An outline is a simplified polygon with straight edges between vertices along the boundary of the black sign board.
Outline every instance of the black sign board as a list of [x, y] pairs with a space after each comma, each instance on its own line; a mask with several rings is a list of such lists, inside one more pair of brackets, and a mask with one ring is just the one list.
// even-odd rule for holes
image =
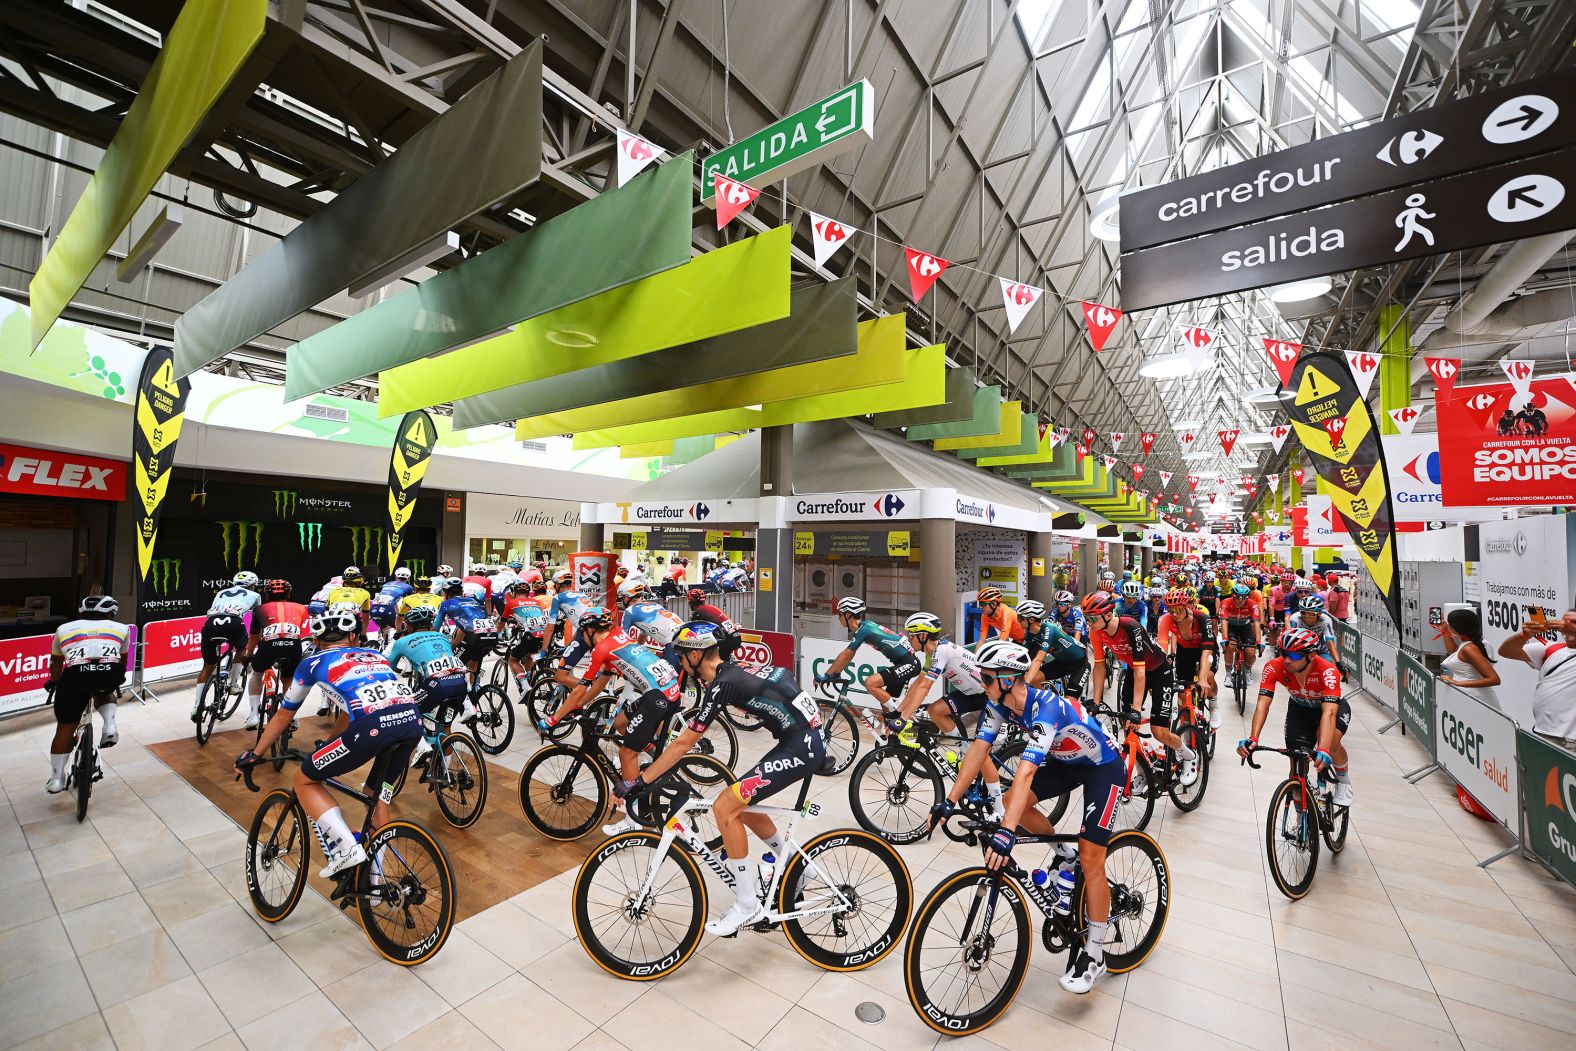
[[1576, 72], [1566, 72], [1448, 103], [1184, 179], [1128, 193], [1120, 201], [1121, 252], [1127, 253], [1182, 239], [1548, 152], [1576, 144]]
[[834, 531], [801, 532], [796, 534], [795, 554], [800, 557], [907, 559], [917, 552], [918, 531], [905, 530], [842, 530]]
[[[656, 528], [646, 531], [644, 551], [706, 551], [707, 531]], [[750, 536], [728, 535], [723, 537], [723, 551], [753, 552], [755, 548], [755, 538]], [[622, 551], [632, 548], [630, 532], [614, 532], [612, 536], [612, 546]]]
[[1053, 515], [1052, 529], [1070, 531], [1080, 529], [1086, 524], [1086, 516], [1079, 512], [1064, 512]]
[[1576, 228], [1576, 196], [1569, 184], [1576, 181], [1576, 148], [1416, 186], [1409, 186], [1308, 213], [1280, 218], [1121, 257], [1121, 306], [1126, 312], [1164, 305]]

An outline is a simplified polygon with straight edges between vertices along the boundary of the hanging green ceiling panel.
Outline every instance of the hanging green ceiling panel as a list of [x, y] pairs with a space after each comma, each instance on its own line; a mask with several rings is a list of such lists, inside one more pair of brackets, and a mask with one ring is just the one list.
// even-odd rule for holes
[[1117, 478], [1101, 466], [1094, 466], [1092, 480], [1086, 482], [1081, 479], [1073, 482], [1038, 482], [1030, 483], [1036, 488], [1046, 489], [1063, 498], [1081, 505], [1086, 498], [1095, 500], [1114, 498], [1118, 493]]
[[669, 348], [786, 317], [789, 311], [791, 228], [780, 227], [693, 258], [685, 264], [618, 287], [527, 320], [508, 333], [434, 357], [399, 366], [379, 374], [379, 414], [385, 417]]
[[960, 458], [977, 460], [988, 457], [1020, 457], [1035, 454], [1039, 443], [1038, 418], [1031, 414], [1020, 413], [1019, 431], [1015, 441], [994, 447], [962, 448], [955, 451]]
[[657, 457], [671, 455], [674, 450], [674, 442], [670, 440], [623, 446], [619, 448], [619, 457], [624, 459]]
[[[855, 389], [900, 381], [906, 376], [907, 360], [904, 350], [904, 315], [892, 315], [859, 324], [859, 352], [840, 358], [754, 373], [746, 376], [667, 391], [650, 397], [631, 398], [566, 412], [521, 419], [516, 422], [516, 436], [522, 440], [632, 424]], [[469, 427], [495, 422], [499, 419], [462, 418], [457, 405], [455, 427]]]
[[946, 375], [946, 400], [941, 404], [906, 411], [886, 411], [875, 414], [870, 422], [873, 426], [890, 429], [957, 422], [973, 419], [974, 413], [974, 394], [977, 388], [976, 373], [972, 366], [951, 368]]
[[1022, 413], [1022, 403], [1018, 401], [1000, 402], [997, 412], [997, 426], [995, 430], [982, 435], [966, 437], [950, 437], [938, 439], [933, 442], [933, 448], [939, 451], [996, 447], [1018, 440]]
[[686, 156], [643, 173], [623, 187], [595, 197], [360, 313], [298, 343], [287, 355], [286, 397], [291, 400], [486, 338], [527, 320], [690, 261], [691, 191]]
[[1035, 439], [1033, 448], [1026, 453], [1005, 455], [981, 455], [976, 464], [982, 467], [1048, 467], [1055, 463], [1055, 451], [1052, 446], [1049, 433], [1043, 435], [1039, 434], [1037, 421], [1030, 421], [1034, 423]]
[[1035, 481], [1051, 481], [1066, 480], [1078, 477], [1082, 469], [1074, 448], [1064, 441], [1051, 451], [1050, 463], [1036, 463], [1007, 466], [1005, 470], [1007, 475], [1012, 478]]
[[971, 437], [999, 432], [1000, 426], [1001, 387], [996, 384], [974, 389], [971, 415], [966, 419], [954, 422], [916, 426], [910, 426], [905, 433], [906, 438], [913, 441], [927, 441], [946, 438]]

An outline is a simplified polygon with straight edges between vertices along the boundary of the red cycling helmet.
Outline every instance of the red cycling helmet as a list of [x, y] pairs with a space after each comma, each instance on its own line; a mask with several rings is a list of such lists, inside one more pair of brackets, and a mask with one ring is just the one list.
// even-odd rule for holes
[[1113, 611], [1115, 607], [1115, 600], [1109, 592], [1101, 592], [1097, 591], [1085, 597], [1081, 604], [1081, 608], [1087, 617], [1104, 617]]
[[1312, 631], [1302, 628], [1292, 628], [1281, 632], [1278, 647], [1281, 653], [1311, 653], [1320, 647], [1320, 637]]
[[1281, 574], [1280, 581], [1282, 585], [1292, 585], [1297, 579], [1295, 573], [1287, 572]]
[[1164, 604], [1169, 607], [1178, 606], [1190, 606], [1192, 602], [1192, 597], [1184, 588], [1178, 587], [1172, 589], [1165, 595]]
[[287, 601], [292, 593], [292, 584], [286, 579], [271, 579], [264, 582], [262, 588], [262, 595], [265, 601]]
[[692, 587], [686, 590], [686, 596], [689, 603], [693, 606], [697, 606], [705, 603], [707, 596], [706, 592], [702, 589], [697, 587]]

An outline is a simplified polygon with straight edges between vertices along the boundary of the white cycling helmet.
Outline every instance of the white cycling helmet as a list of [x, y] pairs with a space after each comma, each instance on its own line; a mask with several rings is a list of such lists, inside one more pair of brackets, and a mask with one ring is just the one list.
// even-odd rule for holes
[[1046, 608], [1042, 603], [1032, 600], [1028, 600], [1018, 604], [1017, 613], [1020, 619], [1032, 618], [1037, 619], [1043, 619], [1046, 615]]
[[928, 612], [919, 612], [912, 615], [905, 621], [904, 629], [908, 634], [936, 636], [940, 634], [942, 630], [941, 622], [937, 616]]
[[1031, 660], [1027, 649], [1020, 644], [1001, 640], [992, 640], [981, 646], [976, 656], [977, 666], [985, 670], [1012, 673], [1022, 673], [1028, 670]]
[[1140, 597], [1143, 593], [1143, 586], [1136, 580], [1129, 579], [1123, 582], [1120, 588], [1120, 592], [1124, 597], [1133, 598]]
[[412, 575], [410, 570], [405, 567], [400, 567], [395, 569], [393, 575], [394, 579], [404, 581], [409, 581]]
[[836, 611], [840, 614], [858, 617], [863, 616], [867, 610], [867, 605], [863, 600], [855, 596], [847, 596], [838, 600], [836, 604]]
[[1071, 605], [1077, 602], [1077, 598], [1071, 591], [1063, 590], [1056, 593], [1056, 603], [1059, 605]]
[[634, 597], [646, 592], [647, 586], [643, 580], [635, 579], [627, 579], [618, 587], [618, 594], [621, 599]]
[[233, 586], [243, 587], [256, 590], [260, 583], [259, 577], [254, 572], [248, 571], [240, 571], [233, 576], [232, 581]]
[[333, 639], [347, 636], [359, 631], [361, 623], [359, 607], [345, 605], [334, 605], [323, 613], [313, 616], [310, 621], [310, 631], [314, 639], [324, 638]]
[[109, 595], [91, 595], [84, 598], [79, 607], [79, 613], [85, 615], [96, 615], [106, 617], [112, 616], [118, 612], [118, 603], [114, 597]]
[[450, 577], [454, 575], [454, 568], [448, 564], [441, 564], [437, 569], [437, 575], [441, 577]]
[[1305, 577], [1299, 577], [1293, 584], [1294, 591], [1301, 592], [1311, 592], [1315, 590], [1313, 582], [1309, 579]]
[[1100, 579], [1106, 581], [1114, 581], [1116, 578], [1115, 573], [1111, 571], [1102, 572]]

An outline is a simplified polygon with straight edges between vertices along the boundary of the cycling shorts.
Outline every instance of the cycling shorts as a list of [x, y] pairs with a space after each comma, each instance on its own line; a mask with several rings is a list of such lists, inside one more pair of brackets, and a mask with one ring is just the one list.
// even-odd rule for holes
[[459, 659], [464, 663], [478, 662], [496, 648], [497, 640], [497, 633], [465, 633], [460, 648]]
[[1117, 807], [1126, 788], [1128, 768], [1121, 757], [1096, 766], [1069, 763], [1053, 760], [1039, 766], [1031, 785], [1031, 790], [1037, 800], [1055, 799], [1082, 785], [1083, 813], [1079, 837], [1097, 846], [1107, 846], [1114, 830]]
[[352, 721], [342, 734], [318, 748], [302, 766], [306, 776], [316, 782], [343, 775], [375, 759], [382, 759], [374, 774], [397, 770], [402, 762], [407, 764], [415, 743], [422, 734], [420, 710], [416, 704], [405, 702]]
[[955, 720], [961, 724], [961, 719], [965, 715], [983, 712], [987, 702], [987, 698], [984, 692], [970, 694], [949, 690], [944, 695], [943, 700]]
[[621, 743], [623, 747], [635, 752], [644, 752], [657, 739], [675, 708], [660, 689], [649, 689], [624, 708], [628, 720]]
[[1174, 659], [1174, 665], [1176, 681], [1179, 685], [1184, 687], [1192, 683], [1197, 679], [1202, 661], [1203, 649], [1178, 646]]
[[1087, 657], [1075, 660], [1042, 661], [1042, 668], [1044, 673], [1043, 682], [1049, 684], [1057, 680], [1062, 680], [1062, 692], [1064, 696], [1074, 699], [1081, 699], [1088, 680], [1090, 666]]
[[126, 671], [121, 660], [105, 664], [84, 664], [63, 669], [55, 689], [52, 704], [57, 723], [74, 724], [80, 720], [91, 697], [114, 691], [124, 682]]
[[826, 745], [821, 733], [814, 730], [804, 730], [777, 742], [732, 788], [745, 803], [759, 803], [789, 786], [808, 779], [823, 766], [826, 756]]
[[239, 656], [245, 645], [247, 633], [244, 619], [237, 614], [210, 614], [203, 624], [200, 634], [200, 651], [204, 663], [209, 666], [218, 662], [221, 643], [228, 645], [235, 655]]
[[[1318, 708], [1293, 703], [1288, 705], [1285, 725], [1284, 738], [1288, 749], [1303, 748], [1311, 750], [1317, 747], [1320, 726], [1322, 719], [1322, 705]], [[1349, 703], [1343, 699], [1339, 702], [1336, 723], [1337, 732], [1344, 735], [1349, 728], [1351, 715]]]
[[442, 722], [451, 721], [458, 713], [467, 695], [468, 687], [465, 675], [456, 672], [422, 680], [416, 692], [416, 700], [423, 715], [433, 715], [446, 705], [453, 709]]
[[[1171, 699], [1169, 695], [1171, 676], [1168, 668], [1163, 665], [1146, 673], [1146, 687], [1151, 703], [1151, 726], [1169, 730], [1172, 718]], [[1137, 710], [1133, 693], [1133, 669], [1124, 666], [1121, 677], [1120, 699], [1125, 710], [1130, 711]]]
[[543, 649], [544, 641], [543, 636], [527, 633], [519, 637], [511, 648], [509, 655], [517, 660], [523, 661], [532, 657]]
[[1253, 647], [1257, 645], [1252, 620], [1228, 620], [1227, 625], [1227, 636], [1228, 642], [1241, 646]]
[[302, 639], [277, 639], [260, 641], [249, 662], [251, 670], [258, 673], [266, 671], [273, 664], [278, 664], [280, 674], [287, 686], [304, 655]]
[[908, 685], [921, 671], [918, 658], [916, 656], [881, 669], [879, 673], [884, 689], [895, 698], [901, 697]]

